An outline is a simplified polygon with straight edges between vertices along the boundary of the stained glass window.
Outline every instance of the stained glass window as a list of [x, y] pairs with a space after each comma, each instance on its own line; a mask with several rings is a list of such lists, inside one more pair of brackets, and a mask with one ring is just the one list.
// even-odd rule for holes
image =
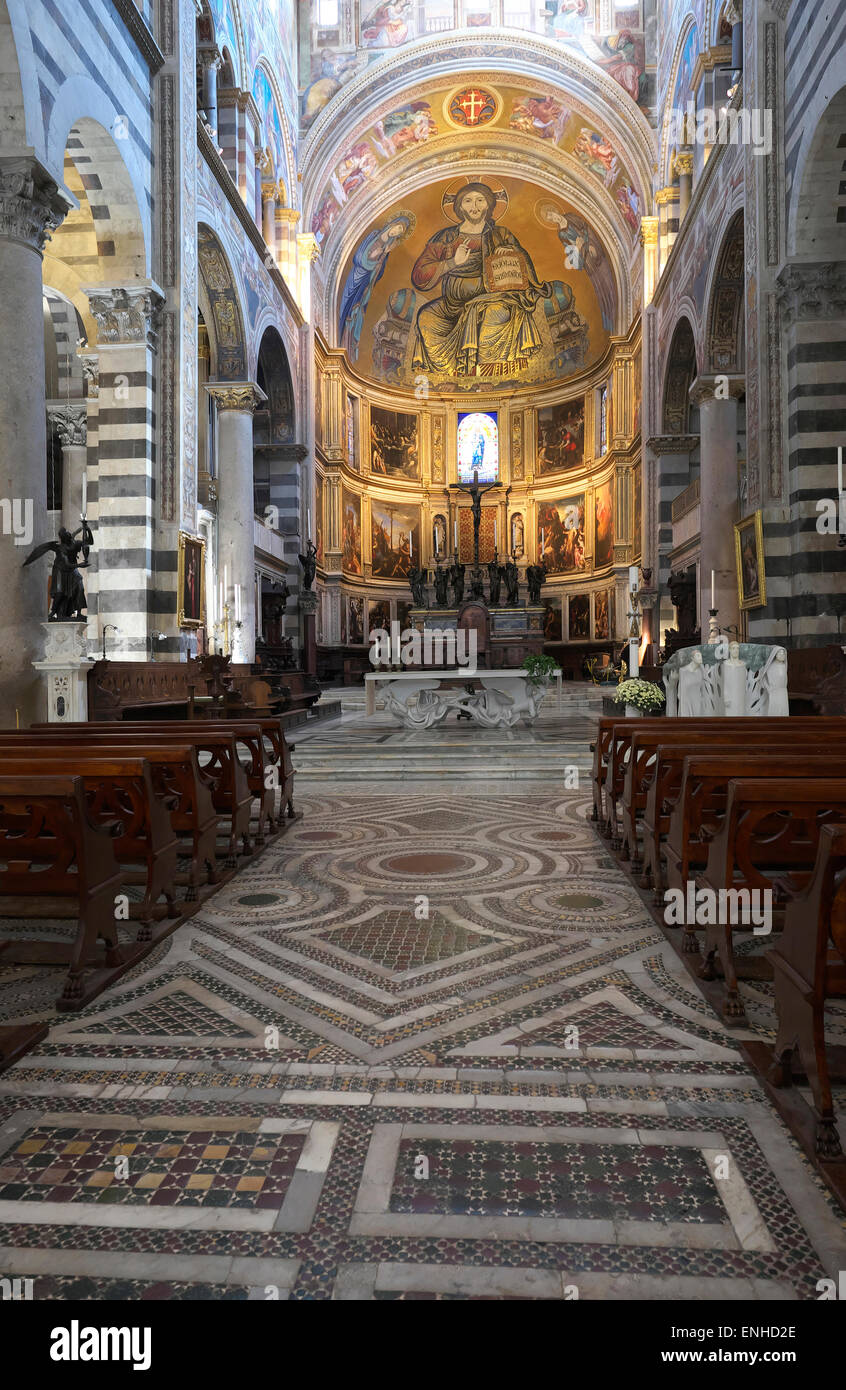
[[469, 484], [473, 482], [474, 472], [478, 472], [478, 481], [484, 483], [497, 482], [499, 478], [499, 451], [497, 413], [493, 412], [459, 413], [458, 420], [458, 483]]

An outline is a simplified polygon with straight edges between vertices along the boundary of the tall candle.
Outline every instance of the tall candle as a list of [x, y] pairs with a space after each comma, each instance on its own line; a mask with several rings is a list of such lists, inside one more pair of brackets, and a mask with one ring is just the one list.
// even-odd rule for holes
[[457, 553], [458, 547], [458, 518], [456, 513], [454, 520], [454, 548]]
[[413, 556], [413, 534], [410, 530], [409, 535], [409, 558], [411, 559]]
[[235, 586], [235, 618], [236, 622], [241, 622], [241, 592], [242, 586], [239, 584]]
[[716, 607], [715, 600], [715, 572], [712, 568], [711, 575], [711, 607], [712, 611]]
[[497, 546], [497, 541], [498, 537], [497, 532], [497, 519], [498, 518], [494, 517], [494, 548], [496, 552]]
[[433, 527], [433, 532], [434, 550], [435, 556], [437, 559], [439, 555], [438, 532], [437, 527]]
[[307, 539], [311, 538], [311, 516], [310, 507], [307, 510]]
[[86, 517], [87, 503], [87, 472], [83, 471], [82, 476], [81, 510], [82, 517]]

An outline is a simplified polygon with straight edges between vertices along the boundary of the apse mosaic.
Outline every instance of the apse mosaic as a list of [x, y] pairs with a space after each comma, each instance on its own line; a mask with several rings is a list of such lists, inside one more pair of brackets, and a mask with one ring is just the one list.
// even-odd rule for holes
[[580, 468], [584, 461], [584, 434], [585, 412], [584, 397], [574, 401], [561, 403], [539, 409], [537, 413], [537, 461], [536, 470], [539, 476]]
[[585, 566], [585, 498], [584, 493], [557, 501], [546, 501], [539, 503], [537, 511], [537, 535], [538, 553], [549, 574], [583, 570]]
[[410, 568], [420, 563], [420, 507], [383, 501], [371, 497], [371, 524], [372, 574], [374, 578], [395, 579], [406, 579]]
[[519, 180], [461, 178], [420, 189], [384, 216], [362, 238], [342, 273], [337, 328], [339, 342], [359, 370], [378, 380], [413, 387], [423, 381], [453, 390], [477, 390], [518, 378], [521, 383], [559, 380], [588, 366], [605, 351], [615, 307], [613, 274], [604, 251], [588, 225], [565, 205]]

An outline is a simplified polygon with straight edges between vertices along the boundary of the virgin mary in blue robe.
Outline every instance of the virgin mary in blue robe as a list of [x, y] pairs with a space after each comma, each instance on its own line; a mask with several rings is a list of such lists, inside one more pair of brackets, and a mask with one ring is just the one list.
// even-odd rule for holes
[[339, 326], [340, 346], [346, 349], [351, 361], [356, 361], [367, 307], [373, 288], [382, 276], [391, 250], [407, 235], [412, 221], [406, 214], [401, 214], [365, 237], [354, 254], [352, 265], [342, 292], [339, 314]]

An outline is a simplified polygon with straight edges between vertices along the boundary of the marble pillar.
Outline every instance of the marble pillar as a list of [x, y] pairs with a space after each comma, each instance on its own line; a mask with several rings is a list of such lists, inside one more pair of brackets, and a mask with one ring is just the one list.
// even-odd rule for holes
[[4, 597], [0, 614], [0, 723], [13, 724], [18, 709], [22, 726], [46, 715], [43, 685], [31, 662], [41, 657], [42, 635], [40, 625], [48, 613], [47, 584], [51, 566], [44, 558], [23, 569], [23, 561], [33, 546], [47, 539], [45, 370], [42, 293], [42, 252], [49, 234], [58, 226], [70, 207], [47, 172], [33, 157], [3, 155], [0, 159], [0, 338], [3, 350], [0, 368], [0, 507], [0, 591]]
[[217, 48], [201, 48], [198, 54], [202, 70], [202, 106], [208, 123], [217, 139], [218, 125], [218, 115], [217, 74], [223, 64], [223, 58]]
[[[206, 388], [216, 402], [217, 418], [218, 540], [218, 583], [227, 575], [227, 589], [224, 599], [230, 610], [230, 647], [233, 663], [250, 663], [254, 660], [256, 622], [254, 570], [253, 412], [267, 397], [255, 383], [207, 383]], [[236, 626], [236, 605], [240, 603], [240, 626]]]
[[677, 154], [675, 160], [675, 168], [679, 181], [679, 205], [678, 209], [679, 225], [683, 221], [690, 203], [692, 193], [694, 156], [692, 152], [683, 151]]
[[85, 405], [71, 404], [50, 410], [49, 415], [51, 423], [59, 435], [62, 447], [62, 525], [72, 533], [79, 527], [82, 513], [82, 482], [87, 462], [87, 410]]
[[276, 255], [276, 237], [275, 222], [277, 187], [276, 183], [263, 183], [261, 188], [262, 210], [262, 234], [267, 247], [275, 261]]
[[719, 628], [724, 631], [739, 624], [740, 617], [737, 590], [734, 525], [737, 519], [738, 495], [737, 432], [737, 399], [744, 386], [742, 378], [699, 377], [691, 389], [690, 399], [700, 410], [700, 597], [699, 616], [703, 637], [708, 631], [708, 614], [711, 607], [711, 575], [713, 569]]

